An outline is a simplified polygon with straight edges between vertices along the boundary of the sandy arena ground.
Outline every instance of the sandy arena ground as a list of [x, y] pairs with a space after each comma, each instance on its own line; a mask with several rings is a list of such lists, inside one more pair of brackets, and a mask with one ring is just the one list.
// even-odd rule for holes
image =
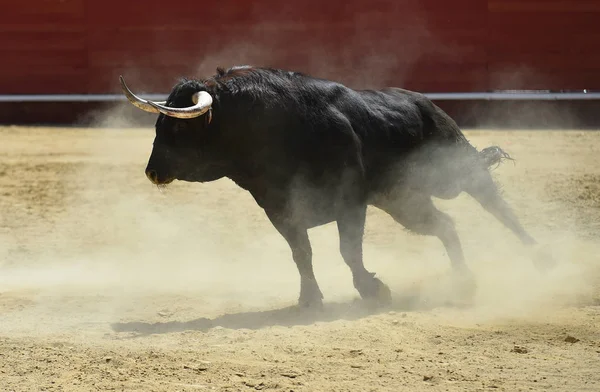
[[339, 254], [335, 224], [312, 229], [315, 271], [327, 301], [323, 313], [301, 312], [295, 308], [300, 281], [288, 247], [249, 195], [227, 179], [208, 184], [175, 183], [162, 192], [148, 182], [143, 173], [152, 145], [152, 129], [81, 129], [0, 127], [0, 391], [254, 391], [489, 391], [600, 391], [600, 132], [561, 131], [467, 131], [468, 138], [479, 148], [497, 143], [518, 161], [505, 163], [493, 172], [509, 201], [530, 232], [544, 245], [539, 249], [558, 260], [558, 267], [544, 276], [534, 269], [529, 255], [514, 236], [466, 194], [452, 201], [435, 200], [437, 205], [454, 217], [469, 263], [477, 277], [478, 291], [470, 303], [455, 300], [455, 290], [448, 278], [450, 264], [439, 240], [410, 234], [379, 210], [369, 209], [365, 247], [366, 267], [378, 274], [394, 290], [394, 305], [381, 311], [367, 308], [353, 289], [351, 275]]

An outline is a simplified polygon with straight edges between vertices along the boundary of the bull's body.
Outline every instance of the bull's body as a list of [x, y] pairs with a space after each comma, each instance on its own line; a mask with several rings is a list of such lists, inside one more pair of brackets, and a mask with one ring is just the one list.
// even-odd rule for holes
[[398, 88], [356, 91], [337, 83], [281, 70], [240, 67], [224, 71], [204, 81], [181, 81], [172, 91], [165, 106], [175, 108], [190, 107], [192, 93], [206, 90], [212, 97], [212, 113], [190, 119], [182, 119], [160, 114], [156, 124], [156, 138], [146, 173], [155, 184], [166, 184], [174, 179], [203, 182], [227, 177], [251, 193], [276, 228], [288, 242], [301, 276], [300, 304], [320, 304], [322, 296], [313, 273], [311, 248], [307, 232], [309, 228], [336, 221], [340, 236], [340, 252], [352, 271], [355, 286], [363, 298], [389, 299], [389, 289], [362, 266], [362, 241], [367, 205], [373, 205], [385, 211], [405, 227], [417, 233], [438, 236], [444, 245], [456, 271], [467, 272], [460, 243], [451, 219], [433, 205], [431, 197], [454, 198], [463, 191], [468, 192], [527, 244], [534, 243], [500, 196], [488, 171], [489, 159], [485, 159], [469, 143], [453, 120], [423, 95]]

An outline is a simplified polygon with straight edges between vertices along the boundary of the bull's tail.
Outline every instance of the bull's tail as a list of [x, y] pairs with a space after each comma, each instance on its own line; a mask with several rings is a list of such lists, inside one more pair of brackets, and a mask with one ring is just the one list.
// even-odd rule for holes
[[476, 199], [484, 208], [498, 219], [503, 225], [511, 230], [524, 244], [531, 245], [537, 243], [527, 232], [523, 227], [509, 205], [501, 196], [499, 190], [488, 169], [492, 166], [500, 164], [504, 160], [515, 160], [500, 148], [496, 146], [492, 146], [482, 150], [478, 153], [478, 157], [481, 164], [479, 167], [473, 167], [468, 178], [463, 185], [463, 190]]
[[503, 160], [507, 160], [516, 161], [512, 157], [498, 146], [492, 146], [485, 148], [479, 152], [479, 158], [484, 162], [485, 168], [489, 168], [495, 165], [498, 166]]

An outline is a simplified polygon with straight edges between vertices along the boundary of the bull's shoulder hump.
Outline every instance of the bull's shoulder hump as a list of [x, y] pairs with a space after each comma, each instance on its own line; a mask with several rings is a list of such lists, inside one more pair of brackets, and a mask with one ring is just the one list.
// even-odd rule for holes
[[379, 91], [383, 94], [390, 96], [415, 102], [425, 102], [430, 100], [424, 94], [419, 92], [405, 89], [396, 87], [388, 87], [380, 90]]
[[398, 89], [383, 89], [379, 90], [361, 90], [356, 92], [369, 108], [376, 108], [380, 110], [399, 110], [404, 111], [417, 109], [425, 103], [429, 101], [427, 98], [421, 94], [412, 92], [413, 91]]

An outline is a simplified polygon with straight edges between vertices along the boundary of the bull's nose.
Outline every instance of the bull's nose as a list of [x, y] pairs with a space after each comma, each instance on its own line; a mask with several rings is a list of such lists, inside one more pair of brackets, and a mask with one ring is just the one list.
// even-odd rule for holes
[[147, 170], [146, 171], [146, 175], [147, 177], [153, 184], [157, 184], [158, 182], [158, 175], [155, 170], [149, 169]]

